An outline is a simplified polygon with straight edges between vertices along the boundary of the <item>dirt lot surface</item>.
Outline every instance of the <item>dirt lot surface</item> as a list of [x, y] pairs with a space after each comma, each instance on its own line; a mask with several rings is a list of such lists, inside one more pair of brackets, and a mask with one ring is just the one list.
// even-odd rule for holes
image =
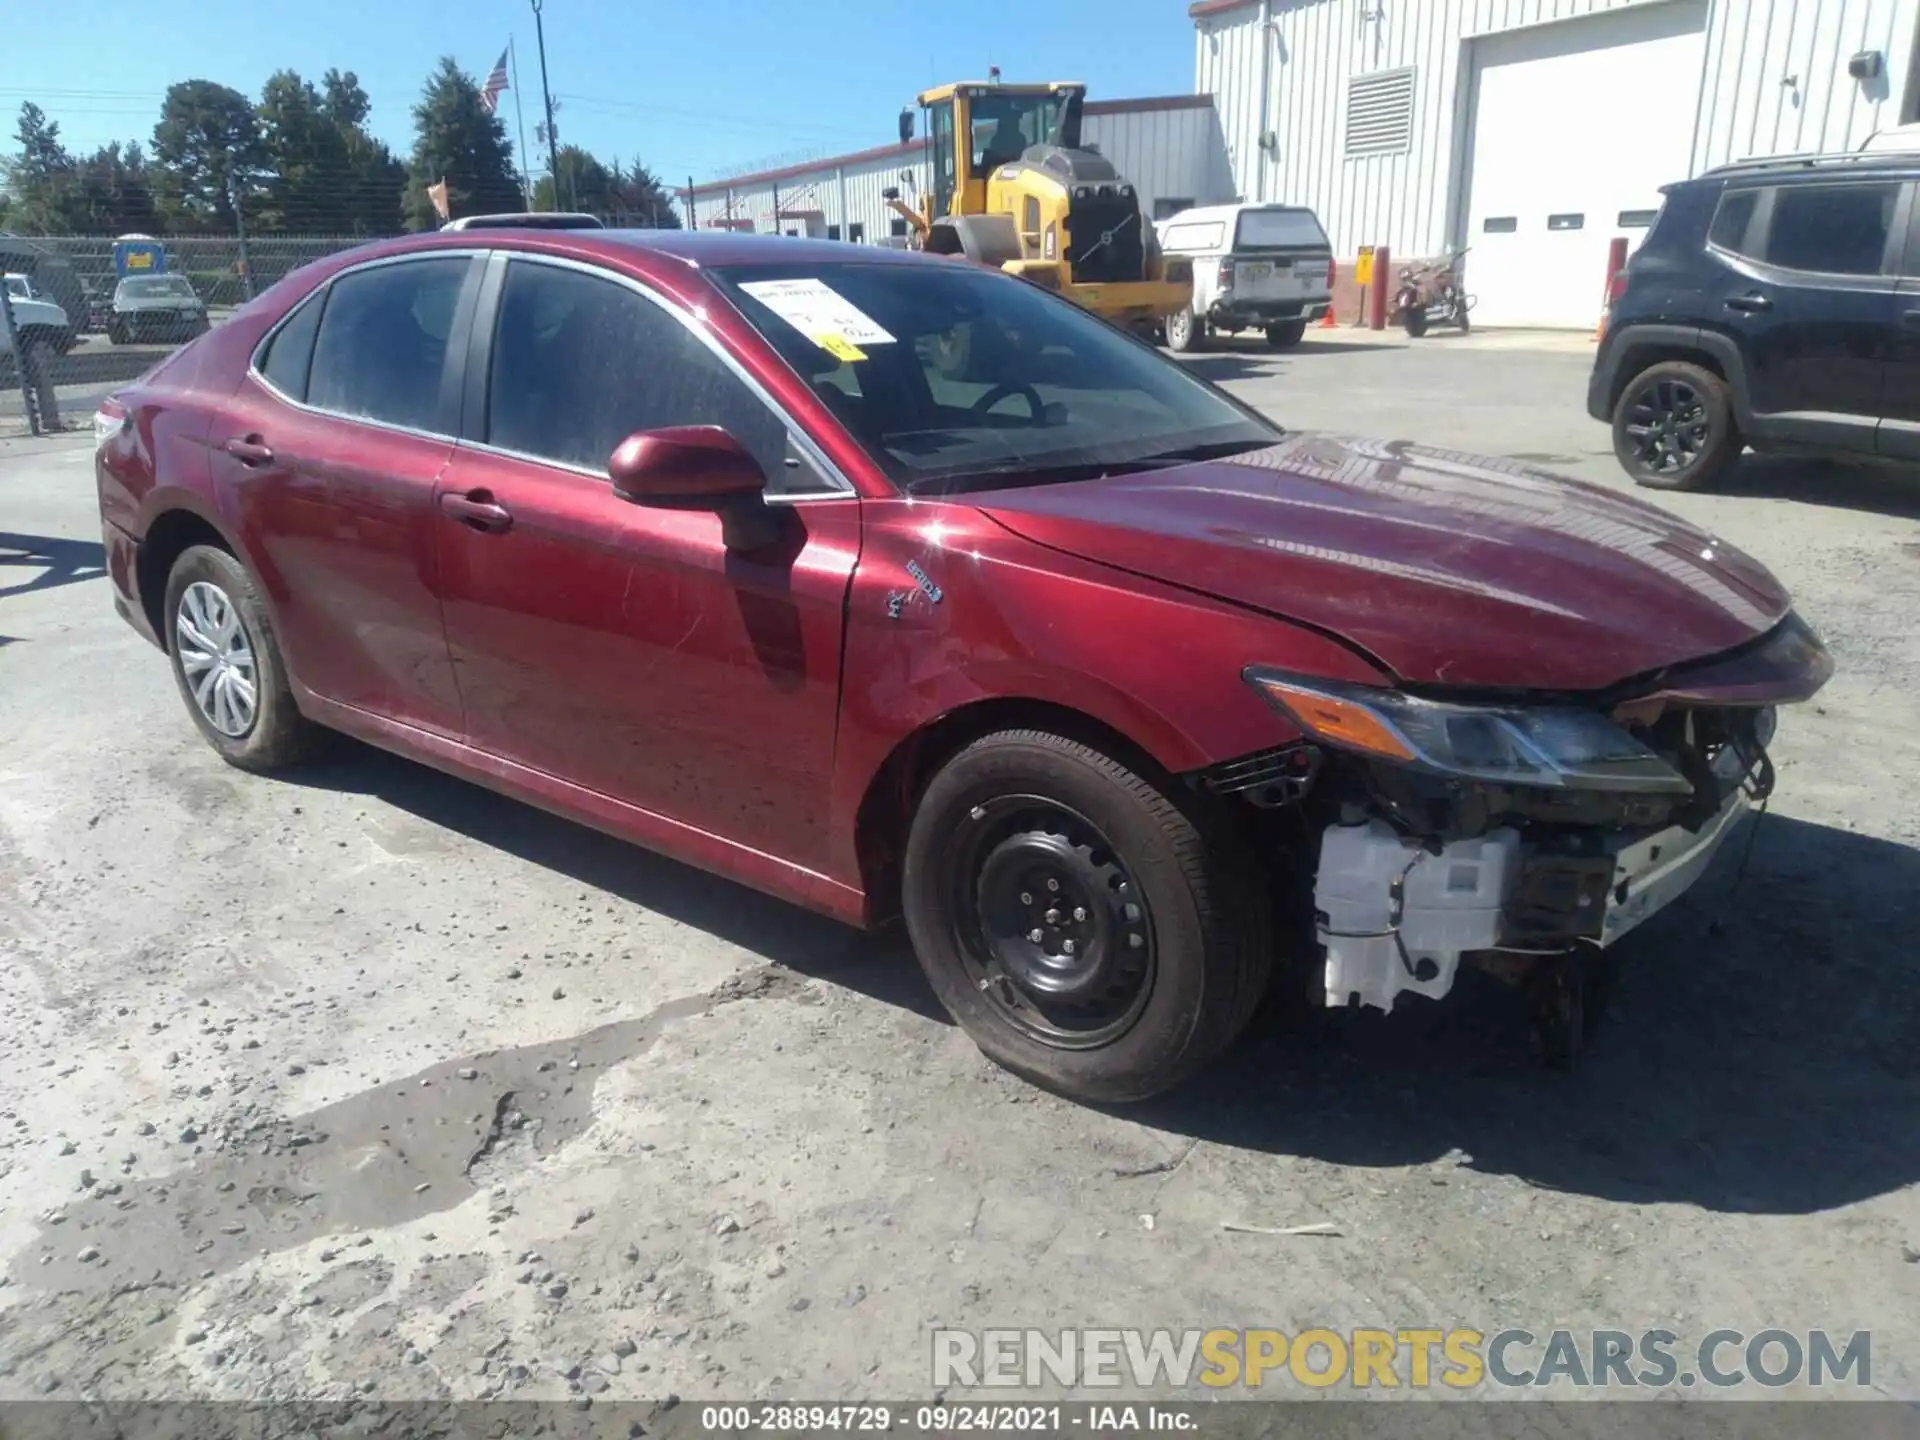
[[[405, 762], [356, 747], [283, 781], [226, 769], [190, 726], [163, 662], [111, 613], [84, 440], [0, 444], [0, 1398], [845, 1398], [928, 1395], [930, 1326], [1408, 1327], [1673, 1329], [1689, 1345], [1714, 1328], [1873, 1331], [1871, 1392], [1913, 1398], [1920, 1371], [1920, 477], [1755, 460], [1724, 494], [1669, 502], [1775, 568], [1832, 646], [1840, 672], [1819, 701], [1783, 718], [1777, 794], [1736, 892], [1732, 854], [1686, 900], [1635, 936], [1609, 1022], [1580, 1074], [1536, 1071], [1509, 1005], [1463, 986], [1446, 1007], [1326, 1018], [1303, 1032], [1263, 1020], [1224, 1065], [1170, 1100], [1116, 1114], [1069, 1105], [993, 1069], [939, 1012], [898, 935], [863, 936]], [[1253, 347], [1190, 361], [1292, 425], [1448, 443], [1618, 485], [1604, 430], [1582, 413], [1588, 347], [1487, 337], [1377, 346], [1341, 333], [1283, 358]], [[1286, 1237], [1222, 1229], [1332, 1222], [1338, 1236]]]

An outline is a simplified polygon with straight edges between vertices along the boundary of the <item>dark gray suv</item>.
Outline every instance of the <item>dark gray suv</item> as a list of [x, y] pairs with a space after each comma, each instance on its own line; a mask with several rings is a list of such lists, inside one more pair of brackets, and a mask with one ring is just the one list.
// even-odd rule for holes
[[1666, 188], [1664, 206], [1649, 235], [1619, 279], [1589, 386], [1588, 413], [1612, 425], [1616, 455], [1637, 482], [1660, 489], [1701, 489], [1721, 478], [1745, 448], [1920, 461], [1920, 234], [1914, 233], [1920, 154], [1866, 153], [1741, 162]]

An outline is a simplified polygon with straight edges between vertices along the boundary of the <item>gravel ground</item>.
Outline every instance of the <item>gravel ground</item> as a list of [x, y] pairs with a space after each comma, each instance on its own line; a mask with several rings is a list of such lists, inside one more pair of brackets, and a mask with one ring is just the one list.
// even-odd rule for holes
[[[191, 729], [164, 665], [110, 611], [84, 442], [0, 442], [0, 1214], [0, 1399], [869, 1397], [930, 1392], [928, 1326], [1561, 1327], [1873, 1330], [1872, 1390], [1905, 1398], [1920, 1390], [1920, 853], [1920, 478], [1756, 460], [1724, 494], [1670, 502], [1776, 568], [1833, 647], [1840, 673], [1820, 699], [1782, 722], [1779, 790], [1738, 889], [1731, 855], [1686, 900], [1636, 935], [1606, 1029], [1579, 1075], [1535, 1071], [1508, 1001], [1464, 987], [1447, 1007], [1325, 1018], [1301, 1031], [1263, 1019], [1226, 1063], [1174, 1098], [1116, 1114], [1066, 1104], [992, 1068], [939, 1012], [898, 935], [862, 936], [414, 765], [356, 747], [284, 780], [224, 768]], [[1293, 425], [1448, 443], [1618, 484], [1603, 429], [1584, 417], [1585, 342], [1486, 336], [1408, 344], [1318, 333], [1294, 356], [1244, 348], [1189, 361]], [[1298, 1238], [1224, 1231], [1330, 1221], [1338, 1236]]]

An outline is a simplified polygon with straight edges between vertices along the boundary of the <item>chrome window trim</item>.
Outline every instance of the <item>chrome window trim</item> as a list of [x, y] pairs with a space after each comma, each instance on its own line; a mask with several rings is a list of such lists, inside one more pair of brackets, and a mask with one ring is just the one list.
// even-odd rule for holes
[[[832, 488], [789, 494], [767, 493], [764, 501], [772, 506], [857, 497], [858, 491], [837, 464], [801, 428], [788, 409], [777, 401], [756, 378], [693, 316], [644, 283], [599, 264], [537, 252], [503, 251], [510, 267], [519, 262], [575, 271], [612, 282], [636, 293], [672, 317], [723, 364], [783, 425], [789, 436], [827, 480]], [[605, 472], [472, 439], [455, 437], [460, 447], [520, 460], [611, 483]], [[489, 337], [488, 355], [491, 362], [492, 342]]]
[[261, 358], [284, 327], [308, 304], [318, 303], [337, 281], [344, 277], [387, 266], [438, 258], [474, 259], [491, 253], [483, 247], [450, 247], [415, 251], [379, 257], [344, 268], [329, 277], [288, 310], [259, 340], [250, 355], [246, 375], [279, 401], [300, 412], [377, 428], [388, 432], [436, 441], [457, 442], [458, 436], [311, 405], [287, 395], [270, 381], [260, 367]]

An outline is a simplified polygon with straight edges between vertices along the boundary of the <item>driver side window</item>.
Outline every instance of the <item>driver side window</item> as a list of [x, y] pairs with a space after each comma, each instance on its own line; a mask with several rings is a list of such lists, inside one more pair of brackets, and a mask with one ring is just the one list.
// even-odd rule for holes
[[756, 459], [776, 491], [787, 483], [787, 424], [697, 337], [662, 307], [621, 282], [565, 267], [516, 258], [509, 264], [496, 326], [489, 378], [485, 442], [502, 449], [603, 474], [613, 450], [632, 432], [678, 425], [717, 425], [729, 430]]

